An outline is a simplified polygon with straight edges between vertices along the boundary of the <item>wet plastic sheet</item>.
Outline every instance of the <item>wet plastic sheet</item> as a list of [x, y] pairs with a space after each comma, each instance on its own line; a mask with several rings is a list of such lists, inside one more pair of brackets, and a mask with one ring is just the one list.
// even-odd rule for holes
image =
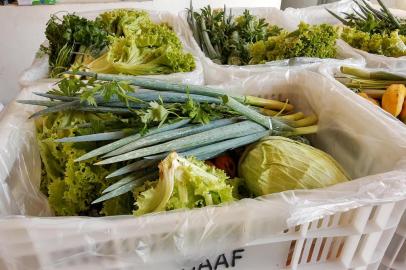
[[[206, 83], [213, 84], [217, 84], [231, 82], [237, 79], [246, 78], [252, 75], [269, 72], [273, 70], [280, 71], [291, 69], [307, 69], [316, 70], [320, 64], [325, 62], [341, 64], [356, 64], [362, 66], [366, 63], [362, 56], [351, 49], [345, 42], [337, 41], [337, 59], [326, 59], [302, 57], [277, 61], [272, 61], [264, 64], [240, 66], [230, 65], [220, 65], [213, 62], [210, 58], [206, 57], [195, 40], [187, 22], [187, 13], [182, 11], [179, 15], [183, 23], [184, 36], [189, 38], [188, 43], [192, 45], [194, 54], [198, 56], [203, 64]], [[279, 26], [290, 31], [296, 30], [300, 20], [295, 19], [276, 8], [247, 8], [252, 14], [265, 19], [269, 23]], [[246, 8], [231, 8], [232, 14], [237, 15], [241, 15]]]
[[[256, 241], [264, 241], [290, 227], [317, 219], [323, 216], [341, 212], [358, 207], [402, 200], [406, 198], [406, 130], [403, 124], [367, 102], [363, 102], [353, 93], [340, 84], [313, 72], [298, 70], [294, 71], [276, 71], [266, 74], [262, 74], [221, 86], [235, 93], [247, 93], [267, 97], [284, 98], [288, 97], [298, 110], [308, 113], [313, 112], [319, 116], [319, 132], [311, 138], [312, 143], [317, 147], [331, 154], [347, 171], [354, 180], [324, 189], [291, 191], [266, 196], [256, 199], [247, 199], [225, 206], [154, 214], [141, 217], [125, 216], [100, 218], [78, 217], [46, 217], [51, 215], [46, 199], [38, 190], [40, 178], [40, 162], [34, 138], [33, 122], [26, 118], [34, 111], [33, 107], [12, 102], [6, 109], [4, 117], [0, 121], [0, 234], [0, 260], [10, 269], [30, 269], [20, 257], [29, 258], [33, 254], [40, 258], [40, 264], [50, 269], [80, 260], [90, 260], [102, 268], [112, 265], [113, 260], [120, 267], [141, 267], [145, 269], [181, 269], [186, 265], [193, 265], [201, 258], [222, 253], [226, 250], [242, 247]], [[43, 84], [24, 89], [17, 99], [31, 99], [33, 91], [47, 91], [50, 85]]]
[[[341, 14], [343, 12], [351, 13], [354, 9], [359, 10], [356, 4], [351, 0], [338, 1], [340, 2], [330, 4], [299, 9], [288, 8], [284, 12], [285, 15], [289, 17], [291, 21], [296, 21], [297, 23], [301, 21], [312, 24], [318, 24], [323, 23], [336, 24], [341, 23], [325, 10], [327, 8], [337, 14]], [[394, 71], [406, 71], [406, 57], [390, 57], [369, 53], [352, 47], [342, 41], [343, 45], [345, 43], [347, 48], [346, 50], [348, 53], [357, 54], [363, 57], [365, 60], [366, 67], [375, 68], [388, 68]], [[406, 11], [398, 10], [392, 10], [392, 13], [396, 16], [406, 18]]]
[[[24, 71], [19, 80], [19, 84], [23, 87], [25, 87], [39, 82], [56, 81], [51, 79], [47, 79], [49, 67], [48, 62], [48, 56], [37, 53], [37, 55], [30, 67]], [[178, 36], [186, 52], [192, 52], [191, 44], [189, 42], [190, 38], [186, 36], [178, 17], [168, 12], [163, 12], [147, 10], [152, 20], [157, 23], [165, 22], [170, 25]], [[204, 76], [201, 61], [195, 56], [196, 68], [193, 72], [174, 73], [167, 75], [149, 75], [144, 77], [155, 78], [177, 82], [197, 84], [204, 84]], [[80, 16], [90, 19], [95, 19], [99, 14], [109, 10], [99, 10], [96, 11], [77, 13]]]

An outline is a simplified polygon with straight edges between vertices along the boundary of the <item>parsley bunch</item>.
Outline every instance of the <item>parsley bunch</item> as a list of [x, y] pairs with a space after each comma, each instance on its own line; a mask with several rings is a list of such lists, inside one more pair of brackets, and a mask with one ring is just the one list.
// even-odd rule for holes
[[52, 15], [50, 19], [47, 23], [45, 34], [49, 43], [48, 47], [42, 46], [41, 50], [49, 55], [49, 63], [51, 71], [51, 77], [54, 77], [66, 70], [77, 60], [78, 65], [82, 62], [85, 56], [97, 57], [101, 51], [103, 51], [108, 44], [107, 33], [101, 25], [100, 23], [91, 21], [73, 14], [64, 15], [61, 20], [56, 15]]

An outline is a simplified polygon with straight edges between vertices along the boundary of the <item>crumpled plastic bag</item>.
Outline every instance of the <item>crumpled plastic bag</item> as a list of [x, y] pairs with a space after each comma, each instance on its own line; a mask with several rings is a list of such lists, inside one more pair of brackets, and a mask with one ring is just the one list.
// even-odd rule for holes
[[[313, 145], [332, 155], [344, 168], [353, 180], [348, 182], [322, 189], [288, 191], [252, 199], [246, 199], [222, 206], [153, 214], [140, 217], [124, 216], [95, 218], [87, 217], [48, 217], [50, 212], [46, 199], [38, 190], [40, 178], [40, 161], [34, 138], [34, 126], [32, 120], [26, 119], [36, 108], [11, 102], [0, 122], [0, 234], [0, 260], [10, 269], [27, 269], [35, 263], [46, 269], [69, 267], [73, 265], [95, 265], [100, 269], [122, 268], [163, 269], [177, 270], [195, 265], [203, 258], [277, 237], [286, 229], [330, 215], [339, 213], [359, 207], [406, 200], [406, 130], [403, 124], [371, 104], [356, 99], [356, 95], [338, 83], [317, 73], [303, 70], [288, 70], [265, 73], [218, 86], [236, 94], [244, 93], [276, 98], [288, 98], [296, 108], [306, 114], [315, 113], [319, 118], [319, 133], [310, 137]], [[33, 91], [47, 91], [51, 85], [43, 84], [24, 89], [18, 99], [33, 98]]]
[[[193, 53], [198, 56], [202, 63], [204, 68], [205, 80], [207, 84], [218, 84], [231, 82], [237, 79], [246, 78], [255, 74], [266, 73], [275, 70], [299, 69], [316, 70], [320, 64], [325, 62], [341, 64], [356, 64], [361, 66], [365, 65], [365, 60], [357, 53], [351, 49], [347, 43], [338, 40], [337, 45], [337, 59], [325, 59], [304, 57], [268, 62], [264, 64], [239, 66], [231, 65], [220, 65], [213, 62], [210, 58], [206, 57], [195, 40], [187, 21], [187, 12], [180, 12], [178, 16], [182, 19], [184, 35], [189, 38], [188, 43], [192, 45]], [[236, 16], [241, 15], [245, 9], [249, 10], [251, 14], [255, 15], [261, 18], [265, 18], [268, 23], [277, 25], [289, 31], [294, 31], [300, 22], [292, 18], [284, 12], [275, 8], [231, 8], [232, 13]]]
[[[26, 87], [37, 83], [55, 81], [55, 79], [48, 79], [48, 73], [49, 67], [48, 60], [48, 56], [38, 53], [37, 54], [31, 66], [23, 72], [19, 80], [20, 87]], [[192, 52], [192, 45], [188, 42], [190, 38], [186, 36], [178, 17], [168, 12], [162, 12], [158, 11], [146, 10], [149, 14], [152, 20], [157, 23], [165, 22], [172, 27], [174, 31], [178, 36], [186, 52]], [[200, 61], [196, 56], [195, 59], [196, 67], [194, 71], [160, 75], [146, 75], [146, 77], [154, 78], [176, 82], [195, 84], [200, 85], [204, 83], [204, 77], [202, 65]], [[110, 10], [100, 10], [96, 11], [93, 11], [77, 13], [77, 15], [90, 19], [95, 19], [99, 14]]]
[[[306, 8], [297, 9], [291, 8], [286, 9], [284, 12], [286, 16], [290, 17], [290, 20], [298, 22], [303, 21], [310, 24], [319, 24], [323, 23], [336, 24], [340, 23], [339, 20], [334, 17], [326, 11], [326, 7], [337, 14], [344, 12], [350, 13], [353, 12], [353, 8], [359, 10], [358, 6], [351, 0], [345, 0], [325, 5], [314, 6]], [[366, 67], [373, 68], [388, 68], [394, 71], [406, 71], [406, 56], [400, 57], [389, 57], [387, 56], [369, 53], [352, 47], [343, 41], [341, 41], [346, 47], [346, 51], [351, 54], [357, 54], [366, 60], [365, 61]], [[391, 10], [395, 16], [406, 18], [406, 11], [398, 10]]]

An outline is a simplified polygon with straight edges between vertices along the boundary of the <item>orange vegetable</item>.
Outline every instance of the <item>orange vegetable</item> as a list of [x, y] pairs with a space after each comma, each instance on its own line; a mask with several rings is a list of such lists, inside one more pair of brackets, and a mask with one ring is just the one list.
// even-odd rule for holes
[[401, 113], [406, 93], [406, 87], [402, 84], [393, 84], [388, 87], [383, 95], [382, 100], [382, 108], [391, 114], [396, 117]]

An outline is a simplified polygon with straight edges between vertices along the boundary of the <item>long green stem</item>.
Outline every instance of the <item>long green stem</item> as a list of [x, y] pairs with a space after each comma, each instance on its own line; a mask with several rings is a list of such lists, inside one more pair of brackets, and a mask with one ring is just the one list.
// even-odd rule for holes
[[265, 130], [262, 126], [250, 121], [245, 121], [238, 123], [229, 125], [213, 129], [200, 133], [177, 139], [161, 144], [135, 150], [118, 156], [112, 157], [96, 163], [96, 165], [101, 165], [114, 163], [122, 161], [135, 159], [155, 154], [171, 151], [177, 151], [194, 147], [201, 146], [225, 140], [244, 136], [260, 132]]
[[118, 155], [135, 150], [140, 148], [175, 139], [183, 137], [202, 132], [208, 130], [223, 126], [229, 125], [237, 122], [237, 118], [230, 119], [222, 119], [213, 121], [207, 124], [189, 126], [160, 133], [146, 137], [136, 141], [130, 143], [120, 148], [108, 153], [104, 157], [109, 157]]
[[118, 176], [124, 175], [131, 172], [136, 171], [157, 165], [159, 162], [159, 160], [153, 159], [141, 159], [141, 160], [134, 162], [123, 167], [109, 174], [106, 178], [110, 178]]
[[31, 105], [41, 106], [50, 107], [63, 104], [63, 102], [56, 101], [40, 100], [17, 100], [17, 103]]
[[120, 139], [133, 134], [137, 132], [135, 129], [126, 129], [128, 130], [118, 131], [108, 132], [98, 133], [86, 135], [69, 137], [65, 137], [60, 139], [56, 139], [55, 142], [63, 143], [72, 142], [83, 142], [102, 141], [115, 140]]
[[367, 69], [355, 68], [357, 67], [342, 66], [340, 70], [343, 74], [352, 75], [361, 78], [365, 79], [382, 80], [387, 80], [394, 81], [398, 80], [402, 81], [406, 80], [406, 76], [404, 76], [390, 72], [382, 70], [378, 70], [372, 71]]
[[[99, 156], [119, 148], [129, 143], [137, 140], [143, 137], [144, 136], [143, 135], [139, 133], [124, 138], [101, 147], [93, 150], [89, 152], [75, 160], [76, 162], [81, 161], [89, 159], [93, 157]], [[165, 131], [178, 128], [187, 124], [190, 122], [190, 119], [184, 119], [175, 123], [169, 124], [165, 124], [160, 127], [150, 129], [148, 133], [144, 135], [145, 136], [153, 135], [154, 134]]]
[[146, 181], [149, 180], [155, 180], [158, 175], [158, 171], [148, 175], [146, 175], [137, 179], [132, 180], [132, 181], [125, 184], [110, 192], [105, 194], [94, 201], [91, 203], [93, 204], [101, 202], [121, 195], [126, 193], [134, 189], [135, 187], [140, 186]]
[[78, 100], [74, 101], [68, 102], [62, 104], [46, 108], [46, 109], [39, 111], [33, 114], [29, 117], [30, 119], [33, 118], [41, 116], [47, 114], [57, 112], [66, 111], [78, 108], [80, 105], [80, 101]]

